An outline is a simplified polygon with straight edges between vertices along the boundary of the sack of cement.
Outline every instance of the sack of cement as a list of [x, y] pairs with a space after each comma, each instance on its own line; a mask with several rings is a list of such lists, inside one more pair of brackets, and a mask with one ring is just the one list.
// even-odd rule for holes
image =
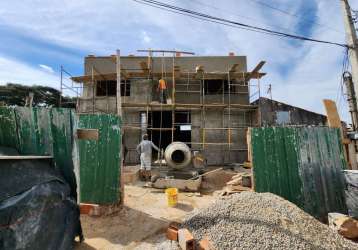
[[356, 218], [358, 218], [358, 170], [345, 170], [344, 173], [346, 184], [346, 188], [345, 193], [346, 203], [348, 211], [349, 216]]

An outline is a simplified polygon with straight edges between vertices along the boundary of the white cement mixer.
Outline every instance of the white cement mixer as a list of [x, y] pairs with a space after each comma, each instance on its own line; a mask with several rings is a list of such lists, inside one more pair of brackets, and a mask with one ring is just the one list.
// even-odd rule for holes
[[192, 157], [190, 149], [185, 143], [179, 142], [174, 142], [170, 144], [169, 144], [165, 150], [164, 157], [167, 164], [170, 167], [177, 170], [183, 169], [191, 163], [191, 159]]

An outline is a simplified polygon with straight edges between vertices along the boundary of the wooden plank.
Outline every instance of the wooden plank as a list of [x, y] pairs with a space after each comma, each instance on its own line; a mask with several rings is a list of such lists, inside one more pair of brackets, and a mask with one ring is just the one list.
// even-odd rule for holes
[[0, 156], [0, 160], [20, 160], [37, 159], [51, 159], [54, 157], [52, 156], [44, 156], [28, 155], [19, 155], [15, 156]]
[[87, 140], [98, 140], [99, 138], [99, 133], [98, 129], [77, 129], [77, 137], [78, 139]]
[[323, 102], [326, 110], [327, 116], [328, 126], [332, 128], [340, 128], [342, 127], [341, 122], [336, 105], [337, 104], [333, 101], [328, 99], [324, 99]]
[[[199, 70], [198, 72], [186, 72], [174, 73], [176, 78], [193, 79], [202, 79], [202, 77], [209, 80], [211, 79], [215, 80], [220, 79], [227, 79], [229, 73], [225, 72], [204, 72]], [[233, 72], [229, 74], [231, 79], [242, 79], [243, 75], [245, 75], [247, 80], [252, 79], [257, 79], [261, 78], [266, 75], [266, 73], [256, 72]], [[137, 78], [148, 78], [149, 74], [144, 72], [127, 72], [123, 75], [122, 73], [121, 77], [122, 79]], [[94, 74], [94, 80], [101, 80], [105, 79], [110, 80], [117, 80], [117, 73], [109, 73], [107, 74]], [[92, 79], [90, 75], [86, 75], [82, 76], [76, 76], [71, 78], [74, 82], [81, 83], [91, 83]], [[152, 74], [154, 78], [160, 78], [163, 73], [157, 72], [153, 72]], [[172, 77], [174, 72], [167, 72], [166, 75], [168, 77]]]
[[340, 119], [336, 104], [333, 100], [325, 99], [323, 101], [326, 110], [327, 116], [328, 126], [332, 128], [339, 128], [341, 132], [342, 139], [343, 149], [344, 156], [349, 166], [351, 165], [350, 160], [348, 156], [348, 151], [347, 147], [343, 143], [345, 139], [344, 136], [342, 124]]
[[262, 67], [263, 67], [266, 62], [264, 61], [260, 61], [258, 65], [252, 70], [251, 74], [253, 74], [259, 72]]

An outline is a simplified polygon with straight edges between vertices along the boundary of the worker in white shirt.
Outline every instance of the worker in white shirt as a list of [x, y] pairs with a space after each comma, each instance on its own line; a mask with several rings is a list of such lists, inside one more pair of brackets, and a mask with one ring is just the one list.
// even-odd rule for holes
[[142, 180], [150, 180], [151, 176], [151, 170], [152, 152], [152, 148], [153, 148], [157, 151], [159, 151], [159, 149], [152, 141], [148, 140], [148, 135], [144, 133], [142, 140], [138, 145], [136, 149], [138, 153], [139, 155], [140, 153], [140, 160], [141, 164], [140, 169], [140, 176]]

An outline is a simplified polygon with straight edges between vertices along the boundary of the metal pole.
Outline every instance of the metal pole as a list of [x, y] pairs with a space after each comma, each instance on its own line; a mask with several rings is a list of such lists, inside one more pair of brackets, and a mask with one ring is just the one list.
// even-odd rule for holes
[[121, 96], [121, 73], [120, 56], [120, 50], [117, 50], [116, 63], [117, 81], [116, 95], [117, 105], [117, 115], [121, 117], [122, 117], [122, 113]]
[[357, 35], [355, 29], [350, 7], [348, 1], [349, 0], [341, 0], [342, 5], [343, 15], [345, 27], [347, 44], [349, 47], [349, 57], [352, 68], [352, 78], [355, 90], [356, 94], [358, 90], [358, 52], [357, 47], [358, 49]]
[[[120, 54], [120, 50], [116, 50], [116, 67], [117, 79], [116, 94], [117, 110], [117, 114], [121, 120], [122, 116], [122, 112], [121, 93], [121, 73]], [[123, 156], [124, 158], [123, 150], [123, 146], [124, 146], [122, 142], [124, 134], [122, 128], [121, 130], [121, 134], [119, 142], [120, 144], [120, 150], [119, 154], [121, 158], [120, 171], [120, 192], [121, 190], [120, 203], [124, 204], [125, 193], [124, 186], [123, 169], [124, 165], [124, 161]]]
[[63, 106], [62, 105], [62, 97], [63, 85], [62, 87], [63, 81], [63, 67], [61, 64], [60, 69], [60, 92], [59, 103], [59, 107]]
[[358, 116], [357, 101], [355, 92], [352, 80], [352, 75], [348, 72], [344, 72], [343, 77], [347, 92], [347, 100], [349, 104], [349, 111], [351, 115], [353, 130], [354, 131], [356, 131], [358, 127]]
[[94, 115], [95, 109], [95, 88], [94, 73], [94, 69], [93, 64], [91, 68], [91, 72], [92, 88], [92, 112]]

